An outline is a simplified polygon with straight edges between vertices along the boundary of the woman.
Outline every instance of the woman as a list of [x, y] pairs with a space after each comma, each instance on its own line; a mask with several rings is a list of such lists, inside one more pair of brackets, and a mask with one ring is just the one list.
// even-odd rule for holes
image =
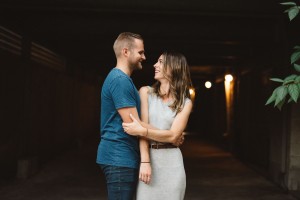
[[[192, 103], [190, 99], [189, 89], [191, 85], [190, 73], [186, 59], [182, 54], [173, 52], [164, 52], [159, 58], [157, 62], [154, 66], [155, 70], [155, 77], [156, 83], [151, 87], [145, 86], [140, 89], [141, 105], [141, 118], [144, 123], [139, 123], [132, 115], [133, 123], [123, 123], [123, 127], [126, 133], [133, 135], [140, 135], [140, 148], [141, 158], [140, 173], [139, 177], [140, 181], [137, 188], [137, 200], [157, 200], [161, 199], [180, 200], [184, 199], [186, 184], [186, 177], [184, 168], [182, 155], [180, 149], [173, 145], [183, 132], [187, 124], [192, 108]], [[153, 141], [154, 137], [159, 142]], [[156, 137], [160, 134], [160, 138]]]

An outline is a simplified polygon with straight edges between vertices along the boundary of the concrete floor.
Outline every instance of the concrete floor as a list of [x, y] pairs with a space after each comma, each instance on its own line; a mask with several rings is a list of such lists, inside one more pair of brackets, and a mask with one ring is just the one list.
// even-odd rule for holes
[[[217, 147], [201, 140], [187, 136], [185, 143], [182, 147], [187, 177], [187, 186], [185, 200], [295, 200], [297, 199], [287, 194], [275, 185], [244, 165], [233, 157], [228, 153], [223, 151]], [[104, 179], [100, 170], [95, 163], [96, 149], [98, 145], [94, 142], [83, 146], [80, 150], [71, 150], [41, 166], [38, 173], [26, 180], [18, 180], [8, 181], [0, 185], [0, 199], [5, 200], [102, 200], [106, 199], [106, 193]]]

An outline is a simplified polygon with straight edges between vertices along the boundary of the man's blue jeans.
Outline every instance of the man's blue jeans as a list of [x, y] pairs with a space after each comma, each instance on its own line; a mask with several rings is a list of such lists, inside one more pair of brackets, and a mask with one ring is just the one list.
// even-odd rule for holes
[[106, 182], [108, 194], [108, 200], [132, 200], [135, 196], [138, 178], [138, 169], [131, 168], [125, 167], [121, 167], [108, 165], [104, 165], [100, 164], [101, 168], [106, 178]]

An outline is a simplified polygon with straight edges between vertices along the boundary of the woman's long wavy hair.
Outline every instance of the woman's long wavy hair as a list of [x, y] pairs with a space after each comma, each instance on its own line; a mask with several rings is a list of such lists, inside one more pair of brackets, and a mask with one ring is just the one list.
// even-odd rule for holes
[[[186, 59], [185, 56], [180, 53], [176, 52], [172, 52], [164, 51], [166, 52], [162, 53], [163, 59], [163, 74], [170, 84], [170, 88], [169, 93], [174, 99], [173, 103], [169, 106], [172, 110], [176, 112], [176, 114], [180, 112], [184, 106], [185, 98], [190, 98], [189, 88], [192, 87], [192, 80], [191, 82], [189, 67]], [[160, 90], [160, 83], [161, 82], [157, 81], [153, 84], [153, 91], [157, 96], [162, 97], [167, 94], [163, 94]]]

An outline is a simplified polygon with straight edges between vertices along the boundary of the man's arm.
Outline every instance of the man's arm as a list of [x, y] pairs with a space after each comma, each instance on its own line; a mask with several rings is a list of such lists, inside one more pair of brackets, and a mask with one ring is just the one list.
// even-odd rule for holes
[[131, 113], [133, 117], [140, 123], [141, 123], [141, 121], [138, 115], [138, 113], [136, 107], [126, 107], [118, 109], [118, 113], [119, 113], [121, 117], [123, 122], [128, 123], [132, 122], [132, 120], [130, 116]]

